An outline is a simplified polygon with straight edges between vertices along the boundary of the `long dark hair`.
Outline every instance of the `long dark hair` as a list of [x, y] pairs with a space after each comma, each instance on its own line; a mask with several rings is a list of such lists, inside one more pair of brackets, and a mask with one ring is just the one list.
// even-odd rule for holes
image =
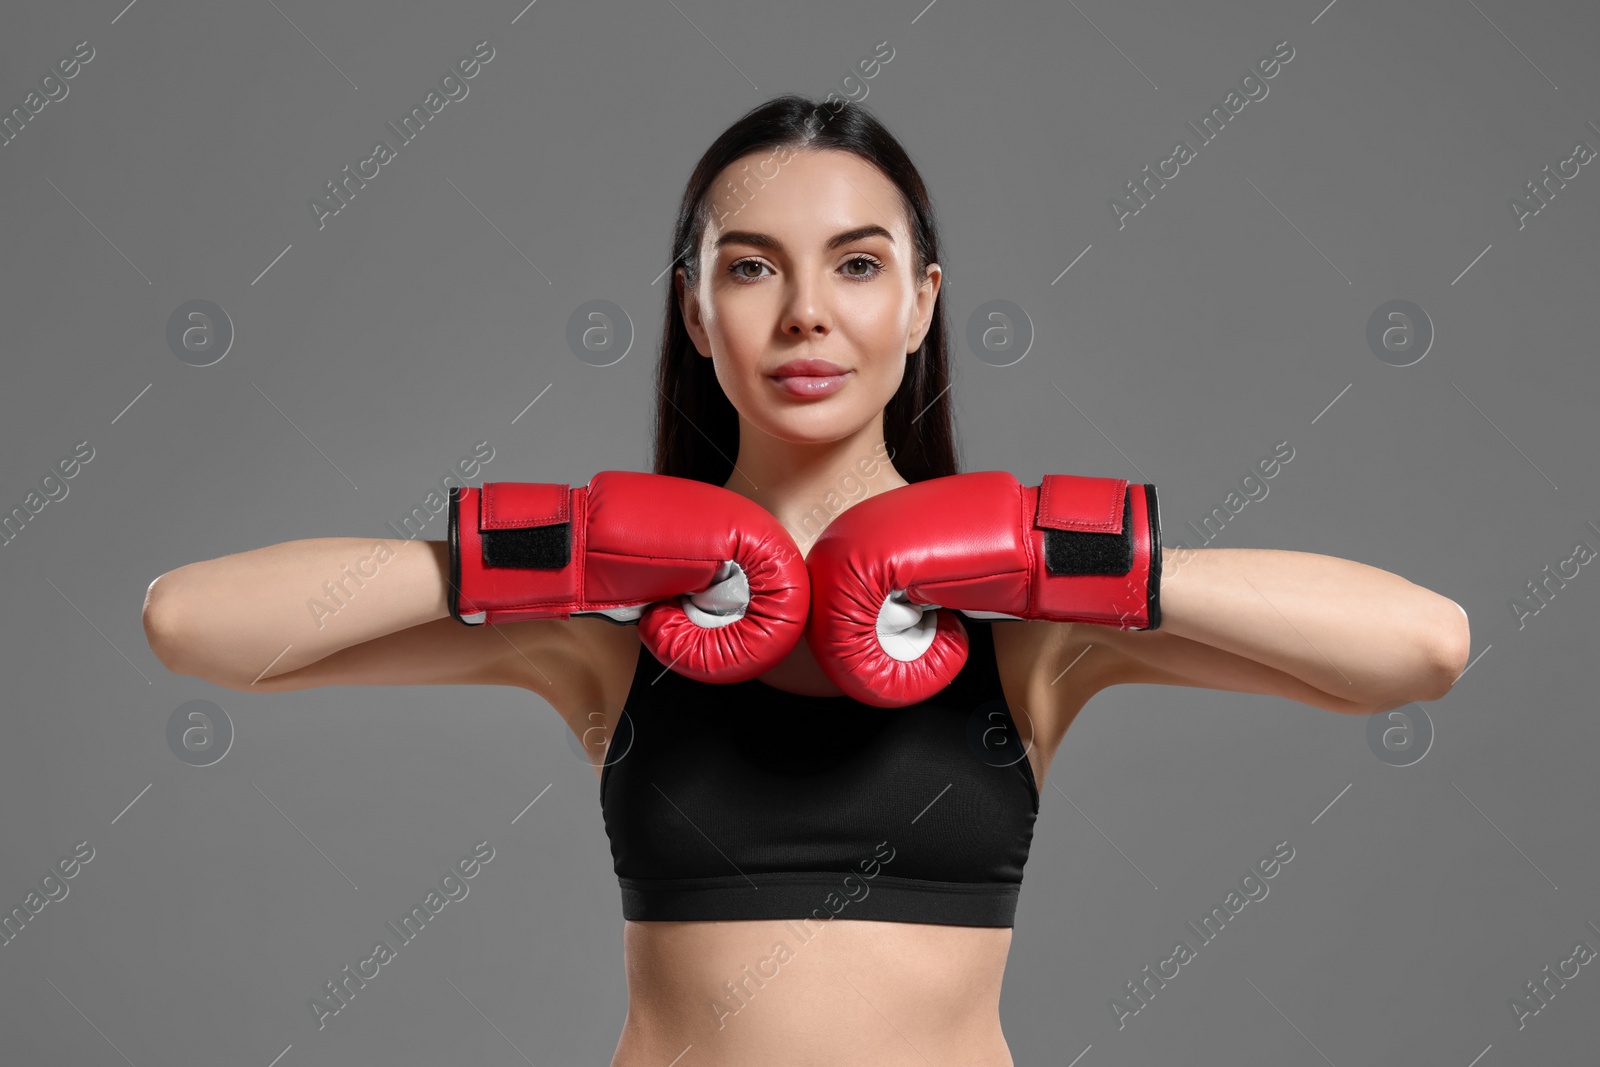
[[[877, 166], [899, 190], [915, 248], [914, 279], [921, 281], [928, 265], [939, 260], [937, 228], [930, 199], [920, 175], [899, 142], [861, 105], [846, 101], [819, 103], [788, 93], [753, 108], [724, 131], [698, 160], [682, 196], [671, 247], [674, 267], [682, 263], [690, 289], [698, 284], [698, 251], [704, 231], [713, 218], [712, 183], [725, 167], [749, 153], [809, 148], [846, 150]], [[738, 414], [716, 380], [711, 361], [699, 356], [686, 329], [670, 274], [658, 366], [653, 472], [723, 485], [729, 480], [738, 448]], [[908, 357], [903, 381], [884, 411], [884, 437], [890, 458], [901, 477], [912, 483], [959, 472], [949, 391], [951, 377], [942, 285], [923, 344]], [[761, 185], [763, 179], [749, 172], [742, 181]]]

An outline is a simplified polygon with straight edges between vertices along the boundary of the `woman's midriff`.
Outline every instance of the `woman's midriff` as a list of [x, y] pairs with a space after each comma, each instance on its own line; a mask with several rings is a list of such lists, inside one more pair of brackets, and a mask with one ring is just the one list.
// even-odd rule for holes
[[625, 923], [624, 952], [629, 994], [628, 1015], [611, 1067], [719, 1067], [759, 1062], [770, 1067], [863, 1061], [890, 1067], [956, 1062], [973, 1067], [1012, 1067], [1013, 1062], [1000, 1028], [999, 998], [1012, 929], [836, 919]]

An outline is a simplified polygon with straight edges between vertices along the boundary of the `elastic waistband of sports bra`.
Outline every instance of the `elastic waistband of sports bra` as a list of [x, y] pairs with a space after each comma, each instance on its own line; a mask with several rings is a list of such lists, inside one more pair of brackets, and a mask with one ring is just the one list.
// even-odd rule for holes
[[844, 872], [768, 872], [755, 874], [693, 879], [646, 879], [619, 877], [624, 919], [632, 921], [710, 921], [786, 919], [827, 921], [834, 918], [987, 927], [1013, 927], [1021, 884], [952, 882]]

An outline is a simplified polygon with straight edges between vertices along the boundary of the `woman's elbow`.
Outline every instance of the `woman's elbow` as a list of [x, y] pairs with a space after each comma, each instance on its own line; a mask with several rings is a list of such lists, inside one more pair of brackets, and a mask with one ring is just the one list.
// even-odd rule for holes
[[1470, 653], [1470, 627], [1464, 610], [1453, 601], [1440, 596], [1439, 610], [1434, 618], [1415, 626], [1413, 666], [1405, 671], [1403, 680], [1398, 674], [1393, 681], [1392, 695], [1389, 699], [1363, 708], [1362, 714], [1384, 713], [1411, 703], [1425, 703], [1439, 700], [1449, 693], [1467, 665]]
[[148, 646], [164, 667], [175, 674], [192, 674], [181, 654], [185, 645], [182, 628], [185, 611], [170, 571], [154, 579], [147, 589], [142, 610], [142, 624]]
[[1424, 699], [1431, 701], [1440, 699], [1448, 693], [1468, 665], [1471, 646], [1470, 624], [1465, 611], [1458, 603], [1447, 599], [1443, 617], [1432, 633], [1430, 645], [1432, 650], [1431, 661], [1433, 666], [1431, 692]]

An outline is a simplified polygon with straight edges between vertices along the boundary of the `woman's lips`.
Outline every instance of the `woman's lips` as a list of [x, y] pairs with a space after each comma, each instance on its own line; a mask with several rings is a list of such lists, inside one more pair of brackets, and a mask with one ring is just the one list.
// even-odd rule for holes
[[768, 379], [790, 395], [802, 397], [818, 397], [830, 395], [842, 388], [844, 381], [850, 372], [846, 371], [838, 374], [814, 374], [774, 376]]
[[791, 395], [805, 397], [827, 396], [839, 389], [849, 371], [827, 360], [811, 358], [790, 360], [780, 367], [769, 377], [778, 387]]

